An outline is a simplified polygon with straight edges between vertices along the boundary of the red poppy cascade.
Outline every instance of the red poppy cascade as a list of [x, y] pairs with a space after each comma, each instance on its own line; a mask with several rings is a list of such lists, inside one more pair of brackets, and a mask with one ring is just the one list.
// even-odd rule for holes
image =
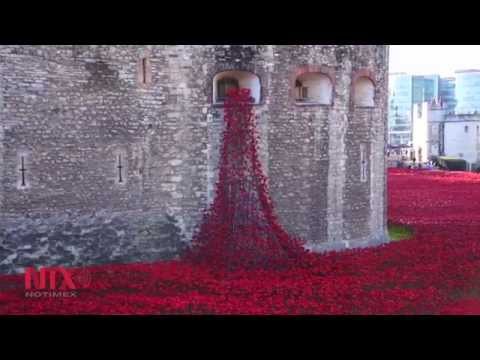
[[231, 89], [224, 103], [225, 115], [225, 126], [219, 166], [219, 173], [215, 196], [212, 205], [205, 211], [203, 220], [192, 240], [192, 245], [185, 257], [195, 262], [225, 269], [252, 268], [270, 268], [281, 267], [294, 261], [305, 251], [301, 240], [290, 236], [278, 222], [267, 187], [267, 179], [262, 169], [258, 153], [258, 136], [255, 125], [255, 118], [249, 89]]

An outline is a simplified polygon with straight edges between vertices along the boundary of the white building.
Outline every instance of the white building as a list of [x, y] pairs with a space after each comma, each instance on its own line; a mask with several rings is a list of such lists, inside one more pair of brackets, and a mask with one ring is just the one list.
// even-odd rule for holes
[[415, 105], [412, 124], [412, 149], [417, 162], [422, 163], [428, 161], [431, 156], [439, 156], [443, 155], [444, 149], [444, 130], [443, 125], [447, 109], [446, 104], [436, 100]]
[[[480, 167], [480, 70], [458, 70], [456, 74], [456, 80], [450, 79], [443, 79], [443, 91], [441, 95], [447, 97], [447, 101], [439, 97], [434, 97], [431, 101], [414, 104], [411, 117], [412, 121], [411, 129], [412, 137], [412, 145], [410, 159], [415, 158], [417, 163], [423, 163], [430, 160], [431, 156], [444, 156], [464, 159], [467, 163], [468, 168]], [[409, 77], [405, 75], [399, 77], [395, 83], [396, 98], [392, 97], [391, 102], [395, 106], [395, 110], [404, 109], [400, 105], [407, 104], [413, 97], [411, 92], [402, 91], [401, 85], [408, 89], [419, 89], [421, 85], [415, 87], [413, 83], [407, 81]], [[393, 130], [401, 130], [395, 124], [392, 119], [390, 126]], [[436, 88], [429, 89], [429, 94], [436, 94]], [[391, 111], [390, 115], [394, 120], [397, 113]], [[455, 112], [451, 110], [456, 103]], [[421, 98], [417, 90], [417, 99]]]
[[480, 114], [454, 114], [445, 116], [444, 144], [445, 142], [445, 155], [451, 157], [461, 158], [467, 161], [469, 167], [480, 162]]
[[452, 157], [461, 158], [467, 161], [469, 167], [480, 162], [480, 146], [479, 142], [480, 126], [480, 70], [461, 70], [456, 72], [456, 93], [457, 103], [454, 114], [449, 114], [445, 116], [444, 143], [445, 141], [445, 155]]

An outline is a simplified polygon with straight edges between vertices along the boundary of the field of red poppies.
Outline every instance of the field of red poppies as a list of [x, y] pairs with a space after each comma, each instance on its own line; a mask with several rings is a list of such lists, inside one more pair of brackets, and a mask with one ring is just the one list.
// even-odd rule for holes
[[139, 264], [90, 267], [91, 281], [88, 287], [77, 291], [77, 297], [51, 298], [25, 298], [24, 276], [0, 276], [0, 314], [480, 314], [480, 260], [480, 175], [471, 173], [389, 169], [388, 187], [389, 195], [389, 219], [392, 223], [408, 225], [414, 230], [414, 238], [390, 243], [381, 247], [318, 255], [310, 254], [305, 256], [301, 264], [293, 268], [280, 270], [238, 270], [228, 273], [223, 273], [203, 265], [194, 265], [180, 260], [155, 264]]

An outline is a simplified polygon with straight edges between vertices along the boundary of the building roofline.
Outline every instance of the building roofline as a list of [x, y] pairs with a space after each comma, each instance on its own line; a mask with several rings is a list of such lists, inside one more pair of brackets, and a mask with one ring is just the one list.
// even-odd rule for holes
[[455, 73], [480, 73], [480, 69], [464, 69], [462, 70], [456, 70]]

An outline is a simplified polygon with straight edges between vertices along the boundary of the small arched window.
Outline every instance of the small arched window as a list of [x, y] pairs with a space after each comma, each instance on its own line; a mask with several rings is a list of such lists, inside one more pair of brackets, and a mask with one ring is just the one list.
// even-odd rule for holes
[[261, 88], [260, 84], [260, 80], [258, 76], [252, 73], [247, 71], [232, 70], [218, 73], [213, 79], [213, 102], [217, 104], [222, 104], [227, 96], [230, 89], [249, 89], [251, 94], [252, 100], [255, 104], [260, 103], [260, 92]]
[[355, 81], [354, 88], [354, 105], [362, 107], [374, 107], [374, 103], [375, 87], [374, 83], [367, 77], [360, 77]]
[[226, 97], [228, 93], [231, 89], [239, 89], [239, 82], [237, 79], [230, 77], [226, 77], [219, 80], [218, 79], [217, 86], [217, 100], [221, 102], [225, 101]]
[[333, 85], [329, 77], [321, 73], [309, 72], [311, 73], [305, 73], [296, 78], [295, 85], [295, 100], [300, 103], [310, 103], [326, 105], [330, 105], [332, 102]]

